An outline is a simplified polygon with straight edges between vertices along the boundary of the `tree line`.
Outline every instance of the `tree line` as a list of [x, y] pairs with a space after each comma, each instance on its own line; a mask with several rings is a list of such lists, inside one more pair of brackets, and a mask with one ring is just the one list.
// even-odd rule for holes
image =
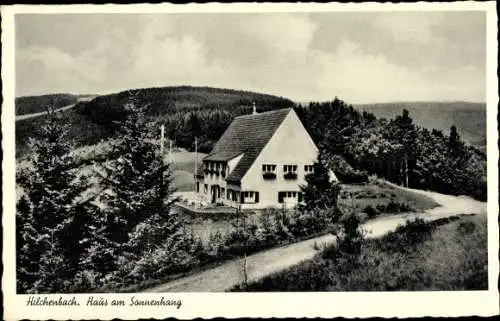
[[403, 186], [432, 190], [444, 193], [469, 195], [485, 202], [487, 196], [486, 167], [486, 155], [476, 147], [468, 144], [462, 140], [455, 126], [451, 126], [449, 135], [437, 130], [430, 130], [415, 125], [407, 109], [392, 119], [379, 119], [367, 112], [360, 113], [351, 106], [337, 99], [332, 102], [311, 103], [307, 106], [296, 107], [299, 116], [317, 144], [321, 152], [325, 154], [326, 161], [334, 172], [346, 182], [353, 181], [366, 177], [363, 173], [376, 175]]

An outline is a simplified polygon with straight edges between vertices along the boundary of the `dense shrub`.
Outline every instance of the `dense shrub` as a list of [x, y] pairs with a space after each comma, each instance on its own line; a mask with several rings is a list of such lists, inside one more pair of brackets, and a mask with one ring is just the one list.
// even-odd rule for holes
[[339, 180], [343, 183], [348, 184], [353, 183], [351, 184], [362, 183], [367, 182], [369, 178], [367, 172], [356, 170], [341, 156], [337, 155], [331, 156], [325, 156], [325, 162], [327, 163], [328, 167], [332, 169]]
[[356, 171], [348, 172], [336, 171], [335, 173], [338, 179], [342, 182], [346, 184], [359, 184], [367, 182], [368, 178], [368, 176], [366, 172], [362, 171], [354, 170]]
[[377, 204], [375, 208], [376, 211], [380, 213], [386, 213], [395, 214], [403, 212], [413, 212], [416, 210], [406, 202], [397, 202], [393, 200], [391, 200], [388, 204], [384, 205], [385, 204]]
[[378, 210], [373, 207], [374, 206], [368, 205], [363, 210], [363, 212], [367, 214], [369, 218], [373, 218], [377, 216], [379, 214]]
[[469, 234], [473, 233], [476, 229], [476, 225], [472, 222], [468, 221], [463, 221], [465, 222], [460, 222], [458, 226], [458, 231], [462, 234]]

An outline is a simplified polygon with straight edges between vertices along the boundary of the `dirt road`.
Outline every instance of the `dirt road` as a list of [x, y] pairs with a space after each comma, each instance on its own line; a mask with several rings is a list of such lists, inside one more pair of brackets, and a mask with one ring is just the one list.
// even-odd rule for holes
[[[45, 110], [44, 112], [35, 113], [22, 115], [16, 116], [15, 119], [17, 121], [34, 118], [41, 116], [46, 114]], [[74, 107], [77, 104], [71, 104], [73, 105], [69, 105], [56, 109], [55, 111], [57, 112], [66, 110]]]
[[[440, 206], [421, 213], [404, 214], [382, 217], [367, 222], [361, 226], [367, 233], [367, 238], [379, 237], [393, 230], [400, 224], [405, 224], [406, 220], [419, 217], [429, 221], [460, 214], [479, 214], [486, 215], [486, 203], [477, 201], [468, 197], [447, 195], [426, 191], [407, 189], [412, 192], [422, 194], [433, 198]], [[314, 245], [333, 243], [335, 239], [331, 234], [321, 237], [258, 253], [247, 257], [247, 273], [249, 281], [255, 280], [297, 264], [305, 260], [311, 259], [317, 252]], [[222, 292], [243, 281], [243, 258], [225, 263], [221, 266], [163, 284], [159, 286], [146, 290], [146, 292]]]

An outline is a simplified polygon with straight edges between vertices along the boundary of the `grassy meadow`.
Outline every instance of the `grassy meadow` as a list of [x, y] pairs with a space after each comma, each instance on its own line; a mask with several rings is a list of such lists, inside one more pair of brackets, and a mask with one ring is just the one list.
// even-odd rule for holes
[[270, 291], [447, 291], [470, 290], [486, 290], [488, 286], [488, 265], [486, 216], [478, 215], [464, 215], [435, 221], [431, 223], [414, 222], [391, 233], [380, 239], [365, 240], [361, 253], [358, 257], [353, 258], [339, 252], [332, 248], [328, 248], [311, 260], [277, 273], [268, 276], [256, 282], [250, 284], [245, 288], [238, 286], [232, 291], [255, 291], [259, 292]]

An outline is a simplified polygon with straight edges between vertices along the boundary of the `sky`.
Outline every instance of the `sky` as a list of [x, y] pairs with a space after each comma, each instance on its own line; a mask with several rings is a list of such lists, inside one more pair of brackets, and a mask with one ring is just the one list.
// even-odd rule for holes
[[104, 94], [134, 88], [180, 85], [207, 86], [255, 91], [283, 96], [297, 101], [328, 100], [337, 97], [349, 103], [363, 103], [401, 101], [465, 101], [484, 102], [486, 93], [486, 14], [478, 11], [463, 12], [392, 12], [249, 13], [105, 14], [18, 14], [15, 18], [15, 34], [16, 96], [67, 92], [81, 94]]

